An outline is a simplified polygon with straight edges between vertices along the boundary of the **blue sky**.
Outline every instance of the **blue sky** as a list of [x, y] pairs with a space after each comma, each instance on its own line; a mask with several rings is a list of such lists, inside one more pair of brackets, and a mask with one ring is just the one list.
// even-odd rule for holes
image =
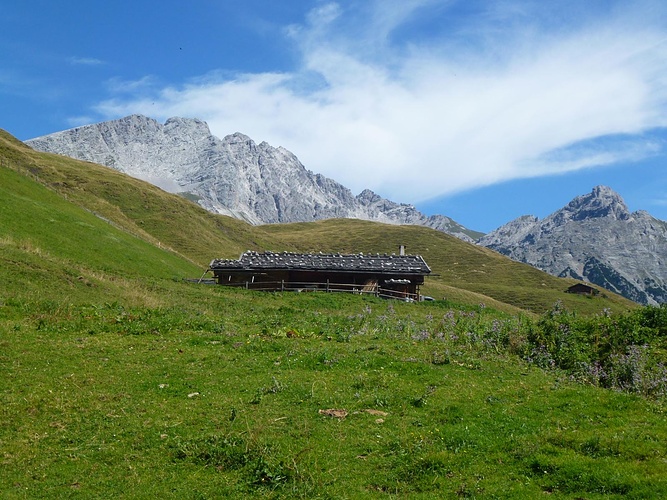
[[236, 131], [294, 152], [309, 170], [327, 175], [358, 192], [367, 187], [394, 201], [412, 203], [427, 213], [444, 213], [474, 230], [489, 231], [522, 214], [543, 217], [602, 183], [618, 191], [632, 210], [645, 209], [660, 219], [667, 220], [667, 5], [664, 1], [564, 0], [369, 0], [365, 1], [183, 0], [96, 2], [77, 0], [19, 0], [3, 4], [0, 28], [0, 127], [23, 140], [73, 127], [139, 113], [163, 121], [174, 115], [204, 119], [219, 138]]

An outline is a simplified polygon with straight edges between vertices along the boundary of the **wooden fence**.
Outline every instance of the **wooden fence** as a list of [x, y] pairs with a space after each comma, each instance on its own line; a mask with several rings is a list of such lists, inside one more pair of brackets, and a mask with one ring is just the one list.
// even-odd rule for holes
[[283, 281], [249, 281], [233, 283], [221, 283], [220, 286], [226, 286], [244, 288], [249, 290], [266, 291], [316, 292], [339, 293], [351, 293], [361, 295], [372, 295], [378, 297], [400, 300], [411, 302], [420, 300], [420, 294], [403, 292], [395, 290], [380, 287], [377, 282], [372, 282], [364, 285], [356, 284], [327, 283], [304, 282], [287, 282]]

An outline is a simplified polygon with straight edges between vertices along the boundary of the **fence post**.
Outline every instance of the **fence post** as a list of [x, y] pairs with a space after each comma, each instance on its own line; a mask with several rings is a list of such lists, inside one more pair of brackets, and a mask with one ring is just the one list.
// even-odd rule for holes
[[330, 289], [329, 285], [330, 285], [329, 279], [327, 279], [326, 284], [326, 292], [329, 293]]
[[284, 292], [284, 280], [281, 280], [281, 292]]
[[245, 288], [247, 291], [248, 287], [248, 281], [245, 281]]

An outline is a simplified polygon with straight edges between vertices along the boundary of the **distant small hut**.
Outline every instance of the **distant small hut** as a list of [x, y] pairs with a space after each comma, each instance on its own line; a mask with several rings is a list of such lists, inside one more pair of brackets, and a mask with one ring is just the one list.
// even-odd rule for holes
[[582, 283], [578, 283], [571, 286], [565, 291], [568, 293], [583, 295], [595, 296], [599, 295], [600, 291], [590, 286]]
[[214, 259], [209, 266], [217, 284], [224, 285], [241, 286], [249, 289], [275, 291], [345, 291], [357, 293], [369, 293], [379, 296], [412, 300], [420, 300], [419, 287], [432, 271], [420, 255], [370, 254], [306, 254], [287, 252], [276, 253], [247, 251], [238, 260], [224, 259]]

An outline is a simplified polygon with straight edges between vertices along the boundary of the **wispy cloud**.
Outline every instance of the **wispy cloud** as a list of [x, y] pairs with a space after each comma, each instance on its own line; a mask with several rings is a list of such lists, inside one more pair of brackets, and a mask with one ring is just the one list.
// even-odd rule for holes
[[33, 78], [13, 69], [0, 68], [0, 94], [5, 94], [19, 96], [26, 96], [33, 95], [38, 85], [38, 81]]
[[67, 122], [70, 127], [78, 127], [94, 123], [96, 123], [95, 117], [88, 115], [83, 115], [79, 116], [73, 116], [68, 118]]
[[128, 80], [116, 77], [108, 80], [106, 84], [110, 92], [117, 94], [130, 94], [131, 96], [140, 93], [154, 90], [157, 85], [156, 79], [152, 75], [147, 75], [139, 79], [133, 80]]
[[[509, 179], [554, 174], [655, 155], [662, 146], [658, 140], [646, 141], [645, 132], [667, 126], [667, 32], [664, 21], [667, 8], [656, 2], [634, 2], [632, 8], [610, 2], [587, 3], [563, 1], [549, 12], [543, 2], [523, 1], [486, 2], [374, 1], [361, 9], [333, 2], [319, 5], [301, 25], [285, 28], [303, 57], [301, 66], [289, 72], [234, 75], [214, 72], [186, 83], [156, 89], [151, 78], [138, 82], [117, 82], [116, 97], [99, 104], [97, 111], [110, 118], [138, 112], [158, 118], [185, 116], [204, 118], [217, 136], [239, 131], [293, 151], [309, 169], [328, 175], [357, 191], [368, 186], [396, 200], [415, 201]], [[601, 150], [600, 138], [611, 138]], [[578, 22], [566, 22], [568, 13]]]
[[69, 63], [73, 65], [96, 66], [105, 65], [106, 63], [102, 60], [94, 58], [86, 57], [69, 57]]
[[667, 207], [667, 194], [664, 198], [649, 200], [649, 204], [653, 206], [662, 207]]

